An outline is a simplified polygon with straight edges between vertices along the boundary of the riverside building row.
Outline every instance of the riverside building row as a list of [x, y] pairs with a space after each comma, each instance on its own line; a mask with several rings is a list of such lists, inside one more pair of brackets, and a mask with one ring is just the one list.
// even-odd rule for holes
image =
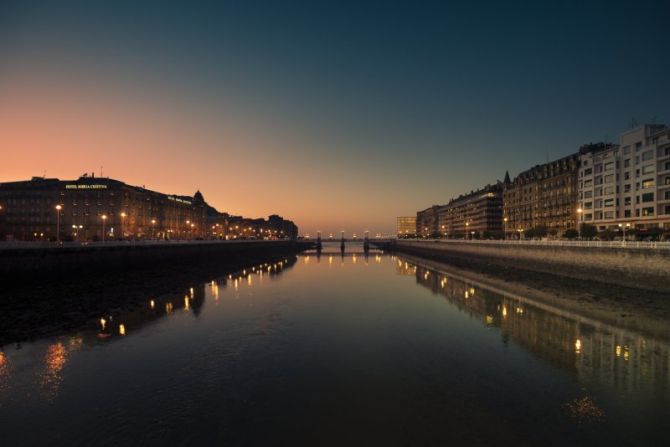
[[584, 145], [576, 152], [554, 161], [532, 167], [511, 179], [507, 172], [504, 180], [452, 200], [447, 205], [434, 205], [416, 213], [415, 235], [421, 237], [460, 237], [474, 233], [480, 236], [501, 232], [510, 237], [523, 237], [524, 232], [542, 227], [550, 234], [560, 236], [570, 229], [577, 230], [582, 223], [593, 224], [599, 231], [610, 229], [618, 230], [631, 228], [644, 232], [655, 228], [670, 231], [670, 129], [664, 125], [647, 124], [633, 128], [621, 134], [618, 144], [600, 143]]
[[87, 241], [113, 239], [179, 239], [296, 238], [298, 229], [293, 223], [278, 216], [270, 216], [270, 220], [258, 219], [248, 219], [219, 212], [207, 204], [199, 191], [192, 196], [165, 194], [109, 178], [98, 178], [84, 174], [76, 180], [34, 177], [30, 180], [0, 183], [0, 240], [66, 240]]

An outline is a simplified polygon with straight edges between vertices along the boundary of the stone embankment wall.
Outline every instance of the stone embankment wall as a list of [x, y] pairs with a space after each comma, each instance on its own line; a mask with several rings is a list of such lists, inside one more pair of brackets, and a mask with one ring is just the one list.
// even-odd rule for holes
[[213, 263], [220, 262], [224, 264], [243, 263], [265, 257], [279, 257], [299, 252], [311, 247], [309, 243], [286, 241], [253, 241], [248, 242], [226, 243], [221, 242], [173, 245], [167, 244], [145, 245], [126, 245], [59, 247], [16, 249], [0, 249], [0, 284], [19, 281], [38, 281], [42, 278], [60, 278], [64, 281], [75, 281], [83, 275], [108, 274], [115, 274], [132, 269], [153, 268], [165, 266], [172, 268], [199, 263]]
[[590, 281], [595, 281], [642, 289], [666, 292], [670, 291], [670, 250], [644, 248], [580, 247], [545, 245], [523, 245], [450, 241], [448, 242], [398, 240], [394, 244], [395, 251], [408, 253], [449, 263], [457, 263], [460, 267], [469, 266], [476, 269], [480, 266], [491, 268], [512, 268], [534, 272], [541, 272], [584, 280], [587, 288]]

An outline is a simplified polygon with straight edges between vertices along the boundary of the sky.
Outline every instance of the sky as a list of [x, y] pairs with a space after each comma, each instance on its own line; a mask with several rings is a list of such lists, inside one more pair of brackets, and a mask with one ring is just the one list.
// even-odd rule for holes
[[71, 179], [90, 171], [162, 192], [191, 195], [198, 189], [216, 209], [255, 218], [277, 213], [297, 222], [302, 232], [395, 233], [395, 217], [409, 214], [502, 179], [507, 169], [512, 177], [529, 167], [573, 153], [584, 143], [614, 140], [635, 121], [670, 124], [670, 34], [667, 27], [670, 5], [667, 1], [426, 2], [156, 1], [0, 1], [0, 183], [40, 176]]

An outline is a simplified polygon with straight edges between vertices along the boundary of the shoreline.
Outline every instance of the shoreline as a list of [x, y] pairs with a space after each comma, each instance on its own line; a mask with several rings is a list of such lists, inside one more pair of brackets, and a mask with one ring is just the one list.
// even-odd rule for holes
[[617, 329], [629, 330], [665, 339], [670, 341], [670, 294], [631, 288], [594, 281], [588, 284], [589, 289], [585, 290], [583, 282], [570, 278], [513, 267], [503, 268], [494, 264], [488, 264], [478, 259], [450, 259], [434, 254], [429, 256], [396, 248], [392, 254], [448, 275], [459, 276], [464, 280], [504, 295], [533, 301], [559, 311], [567, 311], [582, 319], [588, 319], [592, 323], [602, 323]]
[[112, 274], [64, 279], [48, 276], [38, 281], [9, 283], [0, 299], [0, 347], [14, 343], [30, 342], [43, 337], [51, 336], [82, 327], [105, 314], [133, 310], [144, 305], [147, 300], [171, 294], [180, 294], [197, 284], [220, 279], [230, 274], [261, 263], [288, 260], [286, 268], [290, 269], [301, 249], [297, 248], [280, 253], [275, 250], [266, 253], [255, 251], [224, 259], [207, 258], [168, 266], [163, 264], [139, 269], [127, 269], [123, 271], [116, 271]]

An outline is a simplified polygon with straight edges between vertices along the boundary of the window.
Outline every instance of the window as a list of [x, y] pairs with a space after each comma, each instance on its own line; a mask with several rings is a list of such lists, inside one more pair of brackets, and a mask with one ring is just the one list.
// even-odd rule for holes
[[610, 171], [614, 169], [614, 162], [608, 162], [604, 164], [604, 170], [606, 171]]
[[603, 203], [602, 199], [596, 199], [594, 203], [595, 208], [601, 208]]
[[664, 166], [664, 170], [670, 170], [670, 162], [666, 162]]
[[647, 207], [642, 209], [642, 216], [653, 216], [654, 214], [654, 207]]
[[654, 200], [654, 193], [646, 193], [641, 195], [643, 204], [644, 203], [653, 202]]
[[624, 193], [629, 192], [630, 192], [631, 188], [631, 184], [625, 184], [624, 187]]
[[655, 185], [655, 181], [652, 177], [652, 179], [647, 179], [642, 181], [642, 189], [653, 188]]
[[603, 190], [602, 187], [597, 187], [599, 188], [595, 188], [594, 196], [597, 197], [603, 196], [602, 195]]
[[596, 176], [594, 182], [595, 185], [599, 185], [603, 184], [603, 177], [601, 176]]
[[630, 178], [630, 171], [629, 173], [628, 171], [624, 173], [624, 180], [629, 180]]
[[[607, 207], [613, 207], [614, 205], [614, 199], [605, 199], [604, 202], [604, 206]], [[652, 199], [653, 201], [653, 198]]]
[[655, 172], [654, 165], [647, 165], [649, 166], [644, 166], [642, 169], [642, 174], [650, 174]]
[[630, 146], [624, 146], [623, 151], [624, 154], [630, 154]]
[[652, 159], [653, 159], [653, 151], [650, 150], [643, 153], [642, 152], [641, 159], [643, 161], [648, 161]]
[[665, 191], [664, 198], [666, 200], [670, 200], [670, 189], [669, 191]]
[[585, 202], [584, 205], [584, 209], [592, 209], [592, 207], [593, 203], [591, 202]]
[[598, 174], [603, 172], [603, 166], [602, 164], [598, 164], [594, 166], [594, 173]]
[[589, 168], [584, 170], [584, 175], [591, 175], [593, 172], [592, 168]]
[[629, 167], [630, 165], [630, 159], [625, 159], [624, 162], [624, 167]]
[[631, 210], [628, 209], [624, 211], [624, 217], [631, 217]]
[[670, 205], [666, 205], [664, 209], [664, 214], [669, 215], [670, 213]]
[[608, 186], [604, 188], [604, 194], [606, 195], [610, 195], [614, 193], [614, 187], [612, 186]]
[[642, 142], [636, 142], [635, 146], [636, 150], [637, 150], [641, 149], [642, 145]]
[[592, 198], [593, 192], [591, 191], [587, 191], [583, 193], [583, 198]]
[[610, 174], [605, 176], [605, 183], [612, 183], [614, 180], [614, 175], [612, 174]]
[[625, 197], [624, 200], [624, 206], [628, 206], [631, 205], [631, 197]]
[[608, 211], [604, 213], [604, 218], [607, 219], [613, 219], [614, 217], [614, 212], [612, 211]]
[[588, 188], [592, 186], [592, 180], [588, 180], [584, 181], [584, 185], [583, 183], [584, 188]]

